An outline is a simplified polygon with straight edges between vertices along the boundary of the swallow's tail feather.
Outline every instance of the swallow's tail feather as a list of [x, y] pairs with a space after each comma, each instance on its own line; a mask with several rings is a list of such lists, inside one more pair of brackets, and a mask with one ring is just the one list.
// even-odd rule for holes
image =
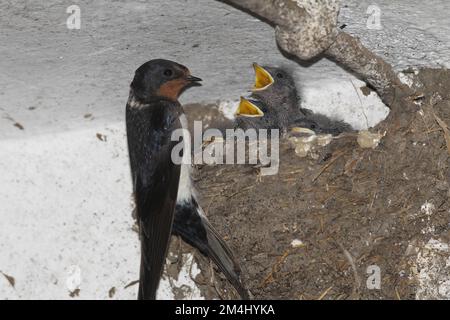
[[[146, 239], [141, 239], [141, 252], [140, 274], [139, 279], [138, 300], [156, 300], [156, 295], [162, 271], [162, 267], [160, 268], [158, 267], [164, 265], [164, 261], [160, 259], [158, 255], [153, 255], [151, 250], [155, 247]], [[143, 237], [141, 234], [141, 238]]]
[[139, 223], [141, 248], [141, 258], [140, 275], [138, 300], [155, 300], [160, 280], [163, 272], [168, 249], [173, 221], [173, 215], [176, 201], [174, 197], [167, 197], [163, 203], [162, 209], [157, 211], [158, 214], [148, 215], [145, 219], [141, 219]]
[[204, 255], [214, 261], [214, 262], [243, 299], [247, 300], [250, 299], [249, 293], [242, 282], [241, 277], [241, 269], [231, 250], [219, 234], [209, 222], [197, 202], [193, 194], [189, 199], [177, 204], [175, 211], [175, 221], [173, 227], [173, 233], [180, 236], [185, 242], [198, 249]]
[[[138, 300], [156, 300], [156, 294], [159, 283], [159, 279], [160, 275], [159, 273], [153, 274], [149, 271], [146, 265], [144, 254], [141, 254], [140, 272], [139, 279]], [[148, 249], [145, 242], [141, 242], [141, 251], [145, 253]]]

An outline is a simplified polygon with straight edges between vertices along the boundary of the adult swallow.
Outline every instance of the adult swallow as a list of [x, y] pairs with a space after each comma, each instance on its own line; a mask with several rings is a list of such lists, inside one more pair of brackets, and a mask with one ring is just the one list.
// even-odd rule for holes
[[238, 127], [247, 128], [278, 128], [283, 134], [293, 127], [304, 127], [318, 133], [337, 135], [344, 132], [353, 130], [350, 125], [342, 121], [331, 119], [325, 115], [314, 113], [310, 110], [301, 107], [301, 99], [294, 80], [291, 74], [286, 69], [267, 66], [262, 67], [255, 63], [253, 65], [255, 73], [255, 82], [249, 99], [242, 97], [236, 112], [237, 117], [236, 122]]
[[126, 121], [128, 145], [132, 178], [136, 203], [136, 209], [141, 245], [141, 257], [138, 299], [155, 299], [157, 290], [162, 273], [171, 233], [174, 213], [177, 197], [180, 172], [180, 165], [174, 163], [171, 158], [172, 149], [178, 142], [170, 140], [173, 130], [181, 128], [179, 116], [183, 114], [183, 110], [177, 98], [183, 90], [192, 84], [202, 80], [191, 75], [189, 70], [184, 66], [168, 60], [157, 59], [146, 62], [136, 70], [134, 78], [130, 86], [130, 93], [126, 108]]

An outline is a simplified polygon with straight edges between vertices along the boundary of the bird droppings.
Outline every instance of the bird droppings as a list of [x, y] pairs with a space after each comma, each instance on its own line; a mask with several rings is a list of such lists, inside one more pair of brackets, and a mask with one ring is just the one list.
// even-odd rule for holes
[[324, 147], [331, 143], [333, 136], [330, 134], [326, 134], [322, 135], [317, 135], [317, 145], [323, 147]]
[[302, 243], [304, 242], [298, 239], [295, 239], [291, 241], [291, 247], [294, 248], [299, 248], [304, 246], [306, 244]]
[[450, 253], [448, 243], [444, 242], [440, 239], [432, 239], [427, 242], [414, 258], [411, 263], [412, 276], [418, 283], [415, 299], [450, 299]]
[[384, 136], [386, 134], [377, 133], [373, 133], [367, 130], [361, 130], [358, 135], [357, 140], [358, 143], [361, 148], [370, 148], [375, 149], [379, 144], [381, 140]]
[[[329, 144], [332, 141], [333, 137], [331, 134], [323, 134], [317, 135], [312, 132], [312, 134], [307, 134], [299, 137], [297, 136], [293, 136], [289, 138], [290, 143], [294, 149], [297, 156], [302, 158], [309, 155], [312, 159], [317, 159], [319, 155], [318, 156], [317, 148], [322, 148]], [[294, 134], [301, 132], [299, 130], [294, 130]], [[301, 131], [302, 133], [307, 131]]]
[[200, 274], [200, 270], [194, 258], [193, 254], [182, 254], [180, 259], [170, 250], [168, 256], [172, 255], [174, 259], [167, 259], [164, 275], [161, 280], [157, 294], [157, 299], [169, 299], [184, 300], [199, 299], [203, 301], [204, 297], [198, 287], [195, 279]]
[[429, 216], [433, 214], [435, 209], [435, 208], [434, 204], [427, 201], [421, 206], [421, 213], [426, 215]]
[[412, 87], [414, 83], [414, 80], [413, 75], [412, 75], [409, 73], [399, 72], [398, 75], [399, 78], [402, 83], [408, 85], [406, 86]]

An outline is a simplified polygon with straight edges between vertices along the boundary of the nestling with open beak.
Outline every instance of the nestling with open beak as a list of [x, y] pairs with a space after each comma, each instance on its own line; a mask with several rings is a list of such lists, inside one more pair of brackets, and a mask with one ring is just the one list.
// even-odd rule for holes
[[352, 130], [351, 126], [344, 122], [337, 120], [333, 120], [322, 114], [316, 114], [309, 110], [301, 107], [301, 100], [297, 90], [295, 82], [291, 74], [286, 70], [281, 68], [260, 66], [254, 62], [253, 66], [255, 73], [255, 82], [250, 99], [242, 98], [235, 114], [237, 127], [245, 129], [252, 128], [261, 129], [278, 128], [283, 134], [289, 131], [292, 127], [304, 127], [316, 133], [338, 135], [343, 132]]

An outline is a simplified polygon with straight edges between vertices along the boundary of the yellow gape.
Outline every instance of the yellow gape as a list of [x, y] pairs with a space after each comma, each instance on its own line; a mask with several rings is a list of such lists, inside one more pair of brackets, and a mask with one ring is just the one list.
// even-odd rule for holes
[[248, 100], [241, 96], [239, 105], [235, 113], [236, 116], [255, 117], [263, 117], [264, 113], [254, 104]]
[[270, 73], [256, 63], [253, 63], [253, 67], [255, 72], [255, 82], [254, 86], [253, 91], [258, 91], [263, 90], [270, 86], [274, 81], [274, 80]]

